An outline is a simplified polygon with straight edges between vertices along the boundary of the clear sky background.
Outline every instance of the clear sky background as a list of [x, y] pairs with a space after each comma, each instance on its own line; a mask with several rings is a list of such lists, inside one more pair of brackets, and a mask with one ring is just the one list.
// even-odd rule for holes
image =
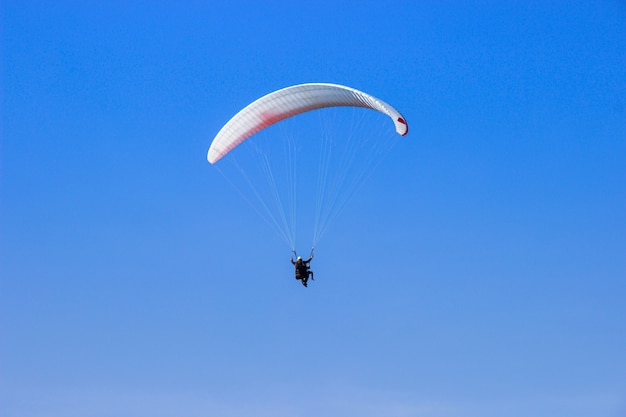
[[[179, 417], [376, 417], [623, 417], [626, 413], [626, 9], [624, 1], [408, 1], [38, 2], [2, 0], [0, 344], [0, 415], [7, 417]], [[355, 197], [318, 246], [313, 266], [318, 279], [306, 290], [294, 280], [287, 247], [206, 160], [207, 147], [221, 126], [244, 105], [273, 90], [302, 82], [334, 82], [367, 91], [396, 106], [406, 117], [412, 129]]]

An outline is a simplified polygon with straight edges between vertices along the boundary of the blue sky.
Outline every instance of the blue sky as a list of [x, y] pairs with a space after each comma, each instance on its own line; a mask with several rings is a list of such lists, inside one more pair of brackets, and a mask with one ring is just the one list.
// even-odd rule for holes
[[[413, 417], [622, 416], [626, 410], [626, 29], [626, 7], [619, 1], [589, 2], [276, 2], [54, 2], [2, 1], [1, 105], [0, 412], [3, 416], [178, 416], [269, 417], [358, 416]], [[221, 126], [245, 104], [273, 90], [302, 82], [334, 82], [367, 91], [395, 105], [407, 118], [411, 131], [377, 169], [317, 247], [314, 264], [317, 280], [306, 290], [294, 280], [288, 249], [206, 160], [206, 149]]]

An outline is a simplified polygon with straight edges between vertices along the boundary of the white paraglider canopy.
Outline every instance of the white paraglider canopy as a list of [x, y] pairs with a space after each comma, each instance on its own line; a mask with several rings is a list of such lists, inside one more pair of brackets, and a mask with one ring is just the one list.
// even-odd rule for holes
[[369, 108], [386, 114], [393, 120], [397, 133], [403, 136], [408, 133], [408, 126], [403, 116], [392, 106], [377, 98], [361, 91], [341, 85], [321, 83], [310, 83], [297, 85], [279, 90], [269, 94], [255, 101], [240, 111], [223, 126], [214, 139], [209, 149], [207, 157], [208, 161], [213, 164], [246, 139], [263, 129], [282, 120], [305, 112], [323, 108], [340, 106]]

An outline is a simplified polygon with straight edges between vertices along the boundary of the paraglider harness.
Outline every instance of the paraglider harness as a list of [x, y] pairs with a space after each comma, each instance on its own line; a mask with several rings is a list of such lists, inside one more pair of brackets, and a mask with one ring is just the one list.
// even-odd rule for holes
[[[313, 246], [308, 260], [302, 260], [300, 257], [300, 262], [291, 260], [295, 267], [295, 278], [302, 281], [303, 284], [306, 288], [309, 275], [314, 281], [313, 275], [313, 271], [310, 271], [310, 263], [313, 258], [314, 254], [314, 248]], [[294, 248], [292, 251], [296, 257], [296, 259], [299, 258]]]

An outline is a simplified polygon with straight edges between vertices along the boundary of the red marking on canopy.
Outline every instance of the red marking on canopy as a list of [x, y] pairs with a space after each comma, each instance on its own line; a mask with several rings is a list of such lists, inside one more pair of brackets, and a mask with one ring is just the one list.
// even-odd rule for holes
[[280, 121], [284, 119], [285, 118], [285, 114], [278, 114], [271, 111], [267, 111], [261, 114], [261, 122], [259, 126], [262, 129]]
[[406, 121], [402, 118], [400, 117], [396, 120], [399, 122], [405, 125], [406, 126], [406, 130], [405, 133], [402, 134], [402, 136], [406, 136], [404, 135], [408, 134], [408, 125]]

